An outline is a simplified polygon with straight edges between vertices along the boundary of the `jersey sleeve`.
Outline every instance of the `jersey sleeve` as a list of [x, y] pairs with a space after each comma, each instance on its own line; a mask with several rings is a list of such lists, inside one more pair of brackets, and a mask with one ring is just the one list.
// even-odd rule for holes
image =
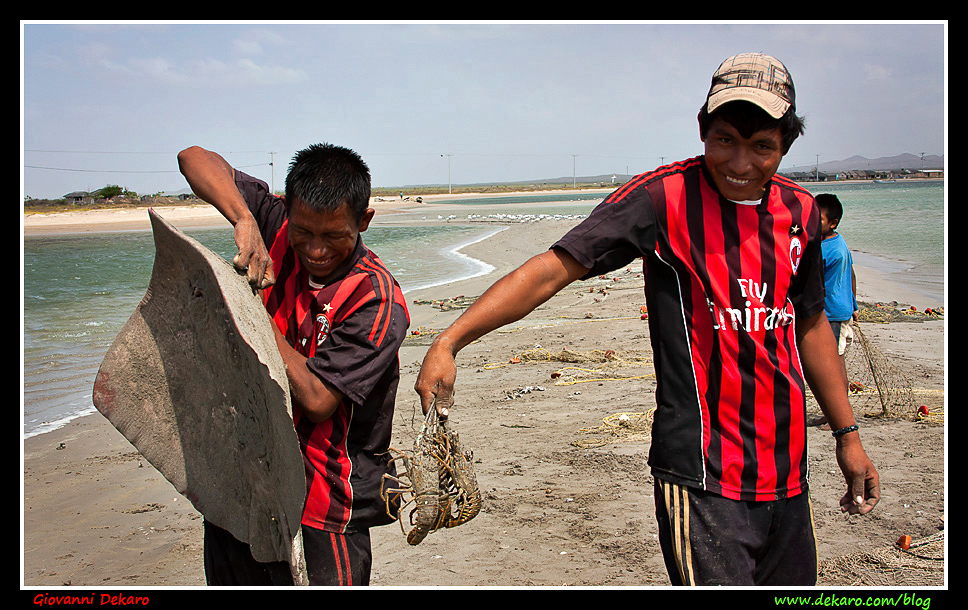
[[589, 270], [584, 279], [611, 272], [643, 256], [654, 247], [656, 230], [654, 212], [648, 193], [643, 190], [634, 196], [627, 197], [615, 202], [606, 201], [598, 205], [585, 220], [571, 230], [551, 247], [567, 251], [583, 266]]
[[286, 212], [283, 199], [271, 193], [267, 184], [263, 181], [235, 169], [235, 183], [247, 205], [256, 220], [267, 248], [271, 246], [279, 229], [286, 218]]
[[406, 312], [401, 304], [374, 296], [358, 308], [334, 328], [324, 343], [317, 348], [314, 356], [307, 361], [307, 366], [319, 377], [340, 391], [356, 405], [363, 405], [366, 398], [380, 381], [386, 371], [397, 364], [398, 351], [406, 335], [409, 322]]

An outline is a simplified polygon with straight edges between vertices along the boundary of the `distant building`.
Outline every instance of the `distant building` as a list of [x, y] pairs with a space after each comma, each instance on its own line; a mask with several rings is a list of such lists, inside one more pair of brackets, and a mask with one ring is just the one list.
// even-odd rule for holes
[[80, 191], [76, 191], [64, 195], [63, 198], [73, 205], [89, 203], [93, 203], [94, 199], [93, 195], [91, 193]]

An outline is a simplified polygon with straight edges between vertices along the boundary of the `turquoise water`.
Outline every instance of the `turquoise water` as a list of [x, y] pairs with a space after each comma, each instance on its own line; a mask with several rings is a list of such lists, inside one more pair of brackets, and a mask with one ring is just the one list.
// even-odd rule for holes
[[931, 181], [900, 181], [896, 183], [832, 184], [819, 183], [804, 185], [814, 194], [826, 192], [836, 194], [844, 206], [844, 216], [838, 230], [854, 254], [855, 263], [885, 272], [894, 280], [928, 297], [930, 305], [942, 305], [944, 298], [944, 270], [946, 250], [945, 232], [946, 212], [943, 183]]
[[[91, 394], [94, 378], [104, 354], [145, 293], [151, 274], [154, 257], [154, 243], [150, 230], [63, 236], [25, 237], [23, 253], [23, 406], [24, 434], [28, 436], [52, 429], [79, 415], [93, 412]], [[491, 266], [458, 253], [455, 249], [501, 230], [493, 226], [450, 226], [372, 227], [365, 235], [366, 244], [380, 255], [406, 291], [427, 287], [491, 271]], [[230, 261], [236, 251], [231, 228], [186, 230], [185, 232]]]
[[852, 249], [917, 265], [940, 267], [944, 262], [944, 231], [945, 213], [943, 184], [939, 182], [900, 181], [896, 183], [878, 184], [870, 183], [850, 185], [817, 183], [804, 185], [814, 194], [826, 192], [836, 194], [844, 206], [844, 216], [839, 230]]
[[[155, 248], [149, 231], [23, 238], [23, 432], [26, 437], [55, 428], [75, 417], [92, 412], [91, 388], [103, 355], [144, 294], [150, 277]], [[945, 218], [943, 183], [896, 184], [892, 185], [806, 185], [814, 192], [835, 192], [846, 208], [841, 231], [860, 263], [879, 268], [942, 302], [944, 282]], [[501, 228], [459, 215], [450, 225], [372, 227], [365, 235], [366, 244], [378, 253], [407, 292], [490, 271], [489, 265], [459, 254], [458, 247], [485, 238]], [[549, 205], [562, 197], [541, 195], [454, 201], [475, 214], [587, 214], [602, 197]], [[230, 228], [184, 231], [229, 260], [236, 251]]]

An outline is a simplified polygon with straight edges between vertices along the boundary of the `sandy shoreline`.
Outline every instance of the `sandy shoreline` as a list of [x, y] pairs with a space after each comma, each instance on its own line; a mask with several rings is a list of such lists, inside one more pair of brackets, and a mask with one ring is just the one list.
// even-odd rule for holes
[[[509, 358], [536, 349], [630, 353], [648, 349], [648, 325], [640, 319], [642, 296], [640, 269], [632, 268], [607, 279], [570, 286], [518, 325], [493, 333], [465, 349], [459, 358], [457, 401], [452, 419], [465, 443], [473, 449], [485, 509], [475, 520], [459, 528], [433, 533], [418, 547], [409, 547], [396, 524], [373, 531], [373, 586], [667, 585], [655, 535], [651, 479], [646, 463], [649, 436], [608, 437], [602, 445], [585, 441], [602, 436], [603, 421], [617, 412], [647, 412], [652, 402], [651, 366], [634, 369], [640, 379], [563, 384], [550, 377], [563, 363], [539, 360], [510, 365]], [[23, 442], [23, 587], [188, 587], [204, 585], [200, 515], [102, 416], [95, 414]], [[864, 442], [881, 474], [883, 499], [871, 517], [847, 517], [836, 506], [843, 487], [829, 432], [813, 428], [809, 436], [812, 495], [821, 561], [889, 547], [903, 534], [920, 541], [943, 531], [945, 520], [945, 321], [864, 324], [864, 333], [908, 376], [931, 408], [932, 418], [915, 422], [912, 416], [875, 420], [858, 411]], [[455, 319], [461, 310], [446, 311], [422, 302], [461, 295], [476, 296], [503, 274], [554, 242], [571, 225], [566, 222], [545, 221], [528, 225], [525, 232], [516, 224], [484, 241], [466, 246], [462, 252], [496, 266], [491, 274], [408, 294], [414, 334], [402, 348], [394, 443], [405, 447], [418, 402], [412, 387], [430, 335]], [[858, 270], [860, 300], [911, 303], [920, 309], [938, 306], [872, 269]], [[24, 218], [24, 234], [105, 230], [104, 223], [79, 213], [69, 218]], [[443, 213], [444, 207], [430, 201], [422, 204], [376, 202], [384, 222], [417, 222], [426, 212]], [[177, 226], [219, 226], [220, 217], [206, 206], [180, 207], [161, 212]], [[940, 574], [918, 572], [911, 581], [888, 583], [909, 586], [946, 584], [943, 560]], [[111, 230], [135, 229], [140, 221], [129, 217], [110, 222]]]
[[[45, 235], [150, 229], [146, 208], [125, 208], [113, 210], [106, 209], [44, 214], [23, 214], [22, 219], [22, 230], [24, 235]], [[434, 214], [457, 211], [467, 212], [467, 206], [454, 207], [440, 202], [447, 201], [540, 194], [545, 195], [562, 195], [562, 201], [567, 201], [570, 195], [576, 193], [600, 193], [603, 197], [612, 189], [587, 189], [582, 191], [550, 190], [537, 193], [466, 193], [451, 195], [430, 195], [422, 197], [422, 203], [411, 198], [403, 199], [372, 197], [369, 204], [377, 210], [378, 222], [416, 222], [425, 214]], [[160, 206], [153, 208], [176, 227], [209, 227], [228, 226], [227, 222], [211, 205], [201, 203], [188, 205]]]

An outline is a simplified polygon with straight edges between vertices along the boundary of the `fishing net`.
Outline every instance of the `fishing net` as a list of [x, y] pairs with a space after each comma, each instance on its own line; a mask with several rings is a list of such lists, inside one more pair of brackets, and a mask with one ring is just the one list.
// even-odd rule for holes
[[903, 413], [913, 414], [916, 410], [914, 392], [910, 377], [893, 364], [871, 341], [864, 332], [862, 323], [853, 324], [854, 344], [845, 354], [852, 405], [866, 414], [897, 418]]
[[[859, 321], [851, 324], [853, 332], [853, 343], [845, 353], [850, 401], [855, 412], [870, 417], [916, 420], [937, 424], [943, 423], [944, 391], [915, 387], [911, 376], [895, 364], [863, 330], [868, 324], [912, 321], [920, 322], [941, 316], [936, 312], [923, 313], [880, 304], [872, 305], [862, 304], [858, 317]], [[819, 407], [812, 396], [807, 408], [819, 413]]]
[[821, 562], [818, 571], [818, 584], [822, 586], [937, 586], [945, 584], [945, 541], [944, 530], [906, 545], [898, 543], [877, 549], [829, 559]]

